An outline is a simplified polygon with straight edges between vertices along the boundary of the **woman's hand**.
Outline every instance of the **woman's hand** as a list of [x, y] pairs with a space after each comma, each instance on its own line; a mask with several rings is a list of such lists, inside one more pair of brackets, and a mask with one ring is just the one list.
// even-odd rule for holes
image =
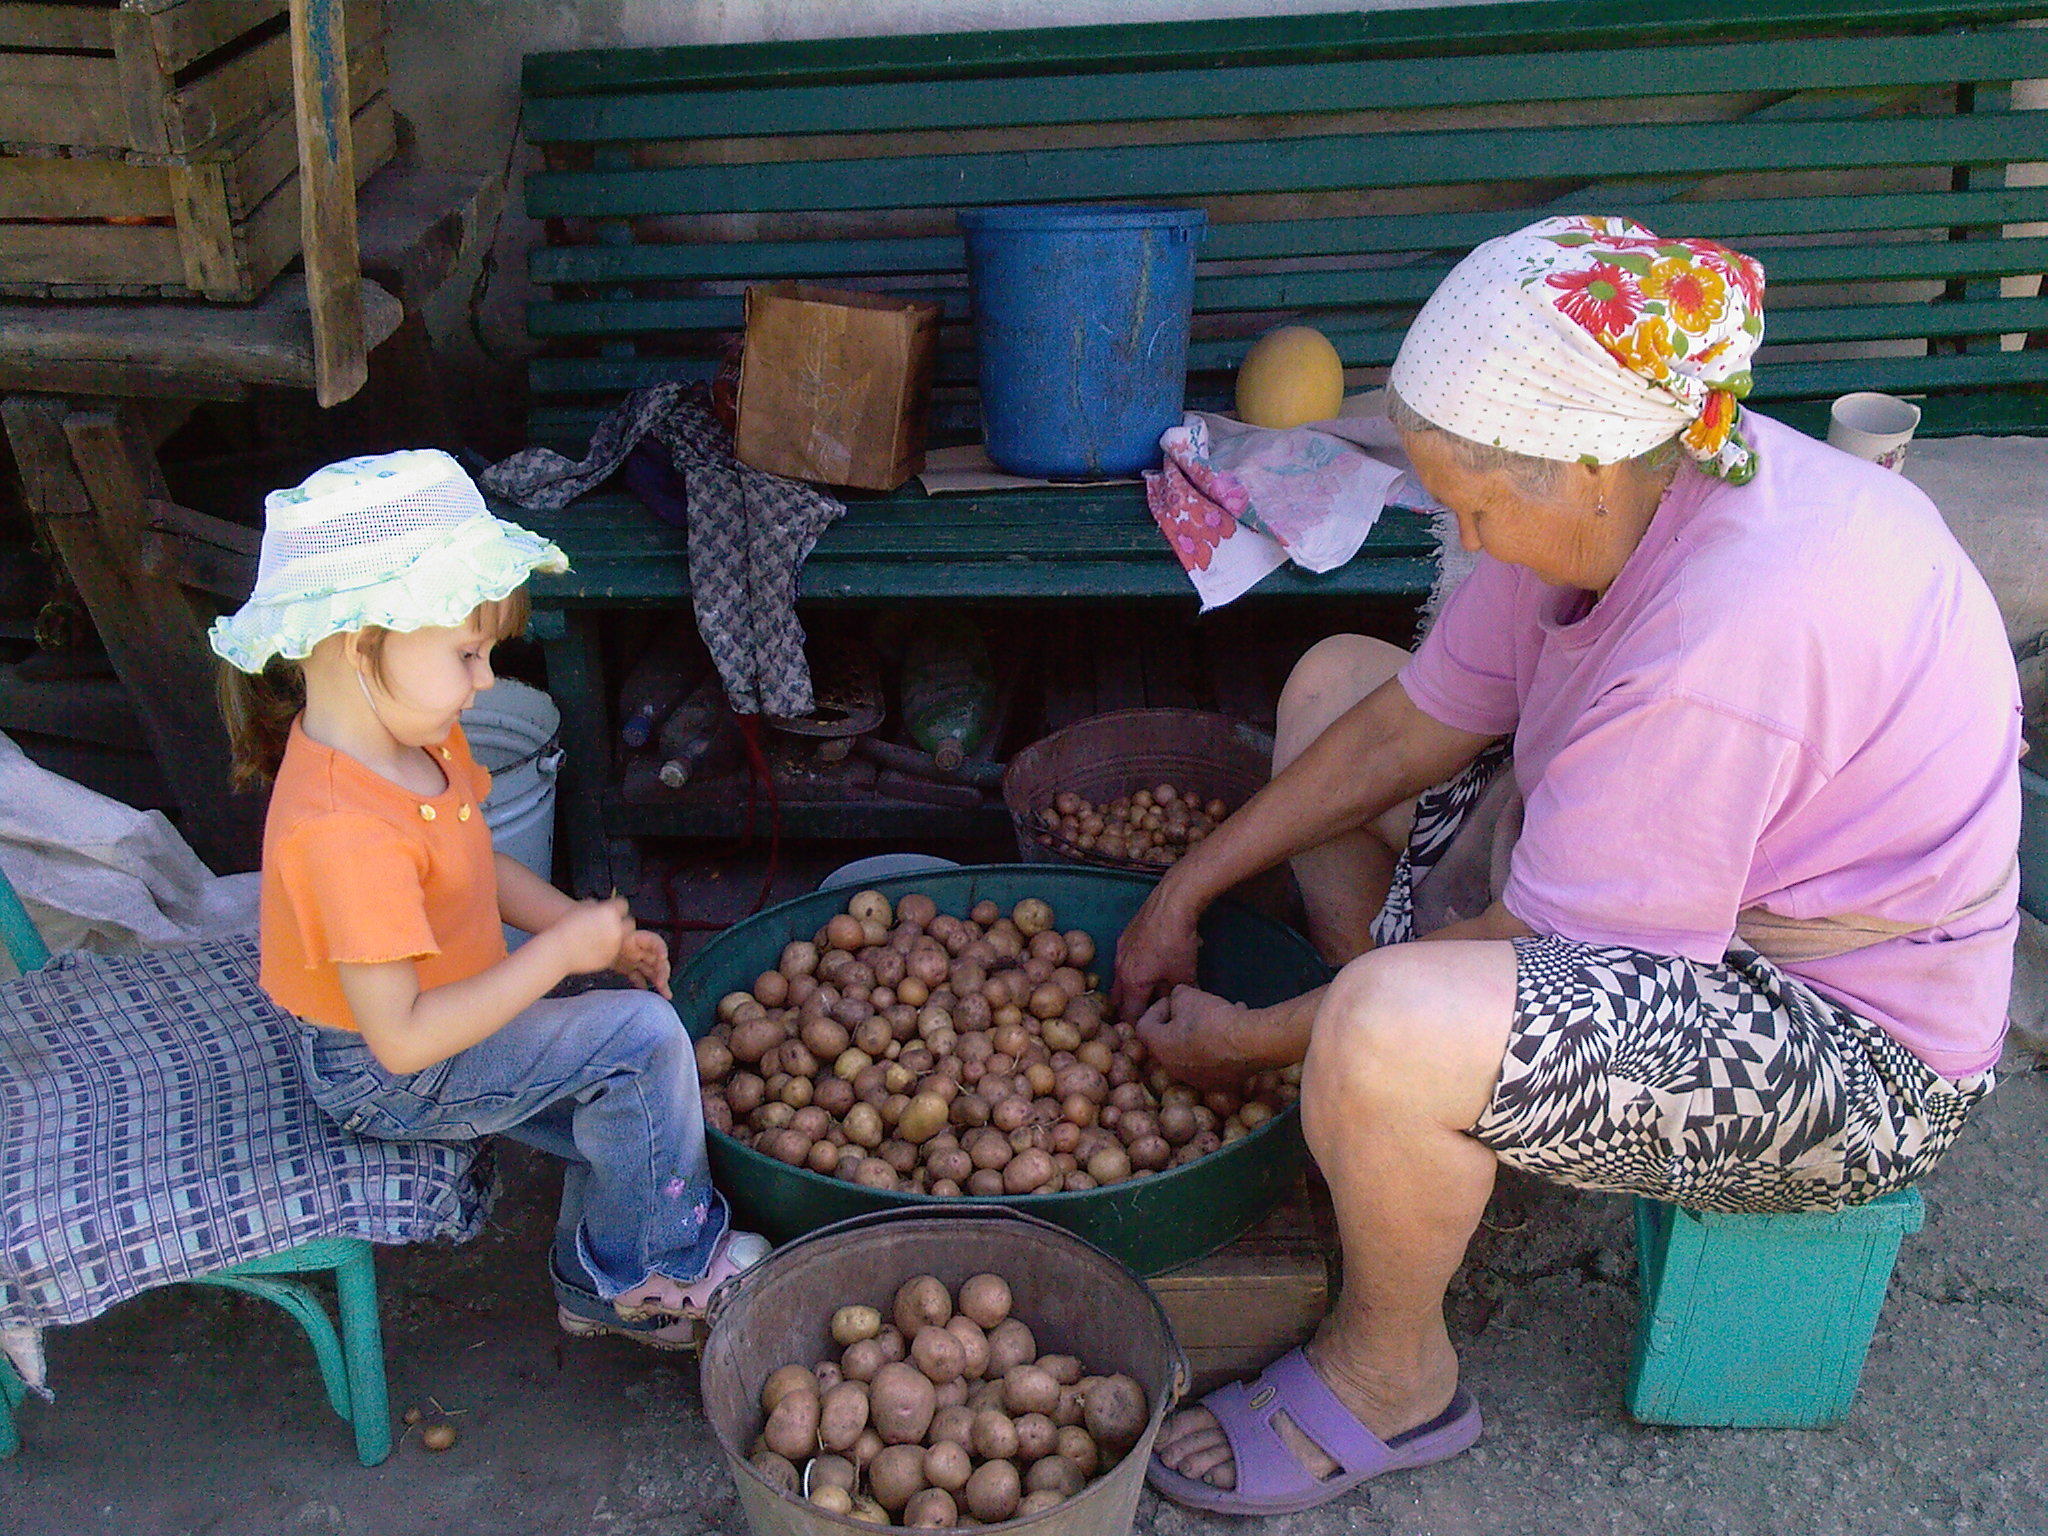
[[1180, 916], [1173, 910], [1164, 882], [1152, 892], [1117, 941], [1112, 1006], [1119, 1019], [1134, 1021], [1151, 1005], [1155, 997], [1176, 987], [1190, 987], [1195, 979], [1199, 941], [1193, 919]]
[[636, 987], [655, 990], [663, 998], [672, 998], [669, 982], [671, 967], [666, 943], [659, 935], [647, 930], [635, 928], [624, 940], [613, 968], [631, 979]]
[[1152, 1059], [1178, 1081], [1203, 1089], [1237, 1089], [1261, 1065], [1247, 1057], [1236, 1034], [1250, 1016], [1246, 1007], [1188, 985], [1180, 985], [1145, 1011], [1137, 1024], [1138, 1036]]

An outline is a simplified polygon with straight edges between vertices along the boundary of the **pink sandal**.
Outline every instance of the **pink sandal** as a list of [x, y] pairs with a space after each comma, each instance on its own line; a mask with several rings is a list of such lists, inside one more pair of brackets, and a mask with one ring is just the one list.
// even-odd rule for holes
[[656, 1273], [615, 1299], [614, 1308], [621, 1319], [632, 1323], [662, 1316], [690, 1322], [702, 1319], [716, 1290], [760, 1261], [772, 1247], [761, 1235], [729, 1229], [718, 1242], [704, 1276], [687, 1284]]

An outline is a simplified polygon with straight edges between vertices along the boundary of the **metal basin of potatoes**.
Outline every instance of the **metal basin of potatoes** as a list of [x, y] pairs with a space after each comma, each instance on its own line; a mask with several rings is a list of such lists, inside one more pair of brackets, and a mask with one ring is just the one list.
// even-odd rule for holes
[[[1257, 1130], [1192, 1163], [1102, 1188], [1071, 1193], [951, 1199], [872, 1189], [784, 1164], [719, 1131], [708, 1134], [711, 1170], [742, 1226], [782, 1243], [827, 1224], [872, 1211], [948, 1205], [999, 1205], [1031, 1213], [1093, 1242], [1144, 1275], [1153, 1275], [1203, 1256], [1250, 1229], [1292, 1192], [1305, 1156], [1297, 1108], [1290, 1107]], [[981, 866], [895, 877], [874, 885], [893, 902], [916, 891], [931, 896], [942, 912], [963, 916], [978, 900], [991, 899], [1006, 911], [1029, 896], [1053, 905], [1059, 929], [1085, 929], [1097, 944], [1096, 969], [1108, 987], [1118, 937], [1156, 883], [1143, 875], [1040, 864]], [[1260, 1007], [1311, 990], [1329, 979], [1330, 971], [1305, 938], [1270, 917], [1224, 901], [1203, 922], [1199, 985], [1233, 1000]], [[711, 1031], [718, 1000], [774, 967], [785, 943], [810, 937], [831, 917], [844, 911], [850, 890], [817, 892], [768, 909], [726, 931], [692, 959], [674, 983], [675, 1007], [694, 1038]]]

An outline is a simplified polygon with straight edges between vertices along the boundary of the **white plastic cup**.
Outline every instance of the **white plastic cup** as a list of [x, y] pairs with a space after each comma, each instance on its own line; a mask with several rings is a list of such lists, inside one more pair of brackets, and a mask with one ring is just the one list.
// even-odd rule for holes
[[1922, 414], [1920, 407], [1911, 402], [1878, 392], [1856, 392], [1839, 397], [1832, 405], [1827, 441], [1830, 445], [1889, 470], [1899, 470]]

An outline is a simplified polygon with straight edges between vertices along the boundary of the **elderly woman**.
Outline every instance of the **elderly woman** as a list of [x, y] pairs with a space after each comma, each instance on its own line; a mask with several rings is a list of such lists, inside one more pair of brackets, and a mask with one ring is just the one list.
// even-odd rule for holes
[[[1153, 1484], [1180, 1502], [1233, 1513], [1281, 1513], [1320, 1504], [1379, 1472], [1425, 1465], [1467, 1448], [1481, 1427], [1443, 1321], [1443, 1299], [1503, 1162], [1555, 1182], [1740, 1213], [1836, 1209], [1905, 1187], [1936, 1164], [1990, 1084], [2003, 1032], [2015, 925], [2019, 690], [1994, 601], [1929, 502], [1905, 480], [1736, 407], [1761, 328], [1762, 271], [1753, 260], [1705, 241], [1668, 241], [1622, 219], [1551, 219], [1479, 247], [1449, 275], [1412, 324], [1392, 373], [1389, 409], [1417, 473], [1479, 559], [1413, 657], [1358, 636], [1327, 640], [1302, 659], [1282, 696], [1275, 779], [1159, 885], [1118, 948], [1117, 1003], [1158, 1058], [1186, 1079], [1214, 1083], [1301, 1061], [1303, 1129], [1334, 1198], [1345, 1254], [1342, 1298], [1311, 1344], [1169, 1422], [1150, 1468]], [[1323, 991], [1250, 1011], [1193, 989], [1196, 919], [1219, 894], [1292, 859], [1317, 943], [1341, 973]]]

